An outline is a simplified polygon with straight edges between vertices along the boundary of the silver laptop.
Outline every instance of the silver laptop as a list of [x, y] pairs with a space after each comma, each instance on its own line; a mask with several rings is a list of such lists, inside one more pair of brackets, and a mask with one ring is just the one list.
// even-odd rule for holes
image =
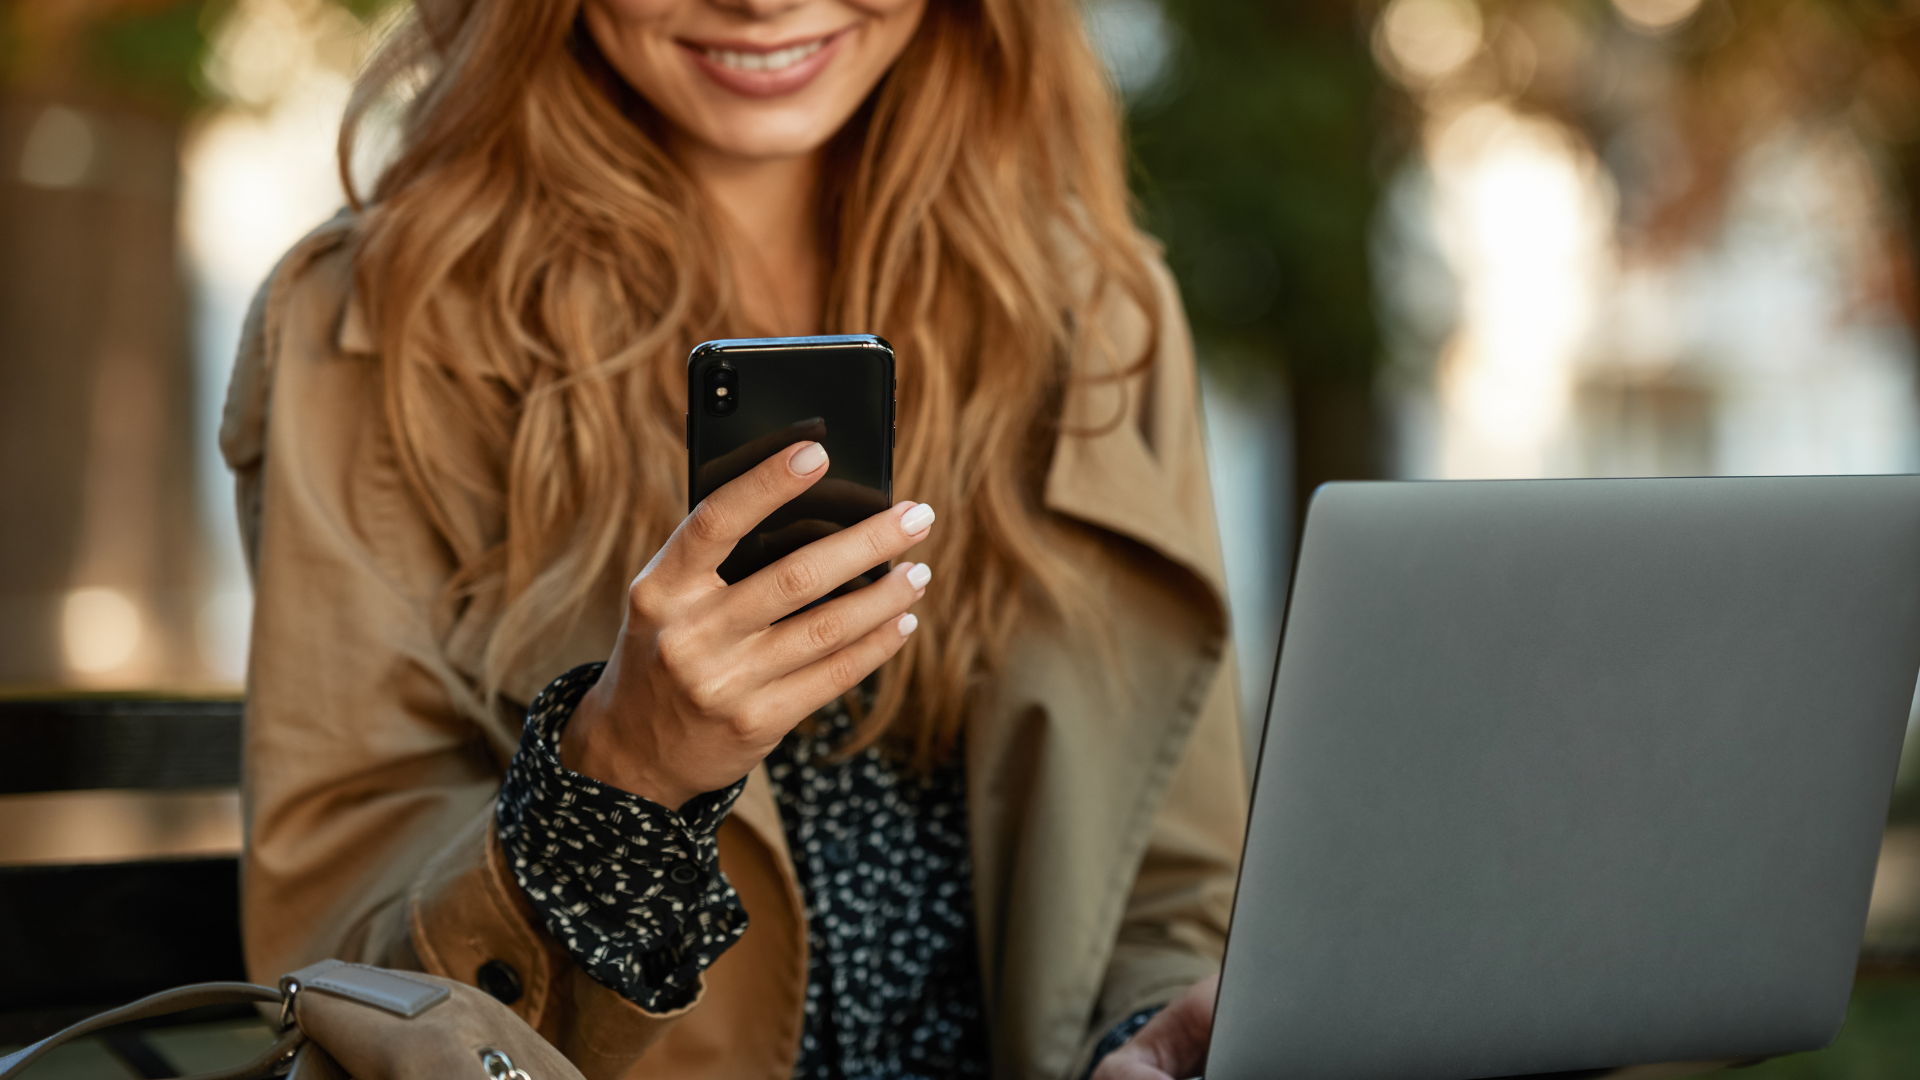
[[1581, 1076], [1644, 1063], [1738, 1061], [1819, 1048], [1835, 1037], [1845, 1015], [1896, 766], [1920, 667], [1920, 477], [1847, 477], [1332, 484], [1319, 490], [1307, 518], [1258, 768], [1252, 816], [1222, 980], [1206, 1080], [1455, 1080], [1561, 1072]]

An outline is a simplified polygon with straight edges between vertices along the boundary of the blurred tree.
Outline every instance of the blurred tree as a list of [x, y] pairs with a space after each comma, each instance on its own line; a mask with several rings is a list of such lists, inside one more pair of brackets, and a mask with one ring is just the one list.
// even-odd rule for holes
[[1664, 203], [1665, 214], [1652, 219], [1656, 240], [1669, 239], [1660, 230], [1679, 235], [1717, 222], [1728, 175], [1738, 155], [1771, 132], [1831, 124], [1844, 126], [1876, 155], [1893, 205], [1884, 220], [1890, 272], [1879, 285], [1883, 295], [1862, 298], [1863, 303], [1889, 302], [1904, 313], [1910, 326], [1918, 322], [1912, 270], [1916, 256], [1914, 223], [1920, 220], [1920, 0], [1743, 0], [1738, 6], [1723, 1], [1707, 4], [1673, 39], [1683, 74], [1675, 96], [1693, 181]]
[[1166, 10], [1177, 28], [1177, 51], [1168, 79], [1133, 102], [1130, 131], [1149, 228], [1166, 243], [1169, 263], [1182, 286], [1203, 358], [1226, 375], [1261, 369], [1285, 378], [1295, 443], [1293, 489], [1299, 510], [1322, 481], [1380, 476], [1384, 431], [1372, 386], [1382, 353], [1373, 306], [1367, 237], [1379, 189], [1381, 87], [1366, 39], [1373, 4], [1342, 0], [1248, 3], [1243, 0], [1167, 0]]
[[[1666, 253], [1701, 241], [1720, 225], [1732, 175], [1745, 154], [1766, 138], [1835, 124], [1851, 132], [1876, 156], [1894, 211], [1885, 222], [1894, 272], [1885, 285], [1894, 304], [1915, 323], [1913, 222], [1920, 219], [1920, 0], [1474, 0], [1484, 15], [1484, 47], [1441, 91], [1505, 99], [1573, 126], [1601, 152], [1622, 196], [1620, 238], [1625, 247]], [[1639, 20], [1661, 16], [1658, 26]]]
[[209, 96], [202, 71], [211, 35], [232, 6], [232, 0], [156, 0], [115, 10], [88, 29], [84, 62], [96, 81], [126, 97], [183, 112], [204, 104]]
[[201, 70], [213, 31], [233, 5], [233, 0], [69, 0], [60, 3], [13, 0], [0, 6], [0, 81], [17, 88], [83, 87], [93, 95], [112, 95], [120, 104], [179, 117], [207, 101]]

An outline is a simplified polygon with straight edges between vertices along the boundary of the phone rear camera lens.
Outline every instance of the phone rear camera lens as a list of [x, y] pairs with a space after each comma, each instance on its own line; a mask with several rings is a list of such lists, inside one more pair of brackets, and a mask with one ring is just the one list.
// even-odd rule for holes
[[728, 416], [737, 410], [740, 391], [737, 371], [731, 367], [723, 364], [716, 364], [706, 370], [703, 377], [704, 386], [705, 410], [712, 416]]

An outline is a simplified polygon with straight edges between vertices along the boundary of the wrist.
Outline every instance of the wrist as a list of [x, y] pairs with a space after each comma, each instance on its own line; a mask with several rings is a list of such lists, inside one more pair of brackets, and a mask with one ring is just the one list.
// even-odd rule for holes
[[604, 678], [585, 694], [560, 732], [560, 763], [569, 770], [676, 811], [698, 792], [680, 792], [639, 763], [615, 728], [611, 700], [611, 680]]

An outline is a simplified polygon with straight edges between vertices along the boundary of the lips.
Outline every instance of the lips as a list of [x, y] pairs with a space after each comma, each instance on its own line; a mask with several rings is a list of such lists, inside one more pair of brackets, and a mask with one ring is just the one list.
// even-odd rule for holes
[[843, 30], [819, 37], [769, 46], [732, 42], [694, 42], [684, 40], [677, 42], [701, 71], [725, 89], [744, 96], [762, 98], [783, 96], [797, 92], [812, 82], [829, 63], [845, 35]]

